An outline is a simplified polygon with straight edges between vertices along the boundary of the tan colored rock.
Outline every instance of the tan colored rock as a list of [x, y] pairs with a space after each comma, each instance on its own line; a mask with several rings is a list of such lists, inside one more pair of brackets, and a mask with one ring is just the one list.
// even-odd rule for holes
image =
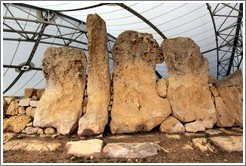
[[30, 102], [30, 106], [33, 107], [35, 107], [35, 109], [38, 105], [39, 101], [37, 101], [31, 100]]
[[227, 152], [242, 151], [243, 151], [243, 137], [241, 136], [219, 136], [215, 137], [211, 137], [209, 138], [215, 146], [216, 146]]
[[89, 136], [95, 134], [99, 134], [103, 132], [105, 127], [108, 122], [108, 109], [110, 98], [110, 78], [109, 63], [107, 43], [107, 37], [108, 37], [106, 29], [106, 25], [103, 19], [102, 19], [96, 14], [91, 14], [87, 16], [87, 21], [86, 25], [88, 34], [88, 38], [89, 60], [88, 77], [87, 88], [88, 102], [86, 108], [86, 113], [80, 118], [79, 122], [78, 135]]
[[55, 129], [51, 127], [46, 128], [44, 129], [44, 133], [48, 135], [52, 135], [56, 133]]
[[4, 96], [5, 101], [6, 99], [7, 105], [10, 105], [11, 102], [16, 100], [17, 99], [19, 98], [16, 96]]
[[24, 90], [24, 94], [25, 98], [32, 98], [32, 96], [36, 95], [36, 89], [32, 88], [25, 88]]
[[211, 151], [209, 152], [214, 152], [215, 148], [210, 144], [206, 138], [195, 138], [191, 140], [193, 141], [192, 142], [196, 148], [197, 148], [201, 151], [204, 152]]
[[29, 135], [36, 134], [39, 128], [37, 127], [36, 127], [29, 126], [25, 128], [25, 129], [21, 132]]
[[161, 97], [166, 97], [167, 95], [167, 83], [165, 78], [163, 76], [157, 83], [157, 87], [156, 87], [158, 95]]
[[185, 130], [188, 132], [192, 132], [205, 131], [205, 127], [203, 123], [204, 122], [199, 121], [195, 121], [195, 122], [186, 123], [185, 126]]
[[26, 110], [26, 115], [34, 118], [35, 112], [36, 109], [32, 107], [27, 107]]
[[3, 151], [10, 151], [17, 150], [32, 151], [30, 152], [36, 151], [41, 152], [50, 151], [54, 151], [58, 149], [61, 145], [61, 143], [57, 141], [53, 141], [37, 140], [23, 139], [19, 139], [21, 140], [12, 140], [4, 144]]
[[237, 70], [236, 72], [229, 76], [221, 80], [217, 83], [217, 89], [222, 100], [224, 101], [225, 105], [230, 113], [230, 116], [234, 118], [235, 118], [235, 124], [238, 125], [242, 126], [243, 124], [243, 78], [241, 70]]
[[217, 91], [216, 87], [212, 86], [209, 87], [209, 88], [211, 92], [214, 97], [218, 97], [219, 95], [218, 91]]
[[21, 114], [25, 114], [26, 112], [24, 107], [18, 107], [18, 113]]
[[24, 98], [20, 100], [19, 105], [19, 106], [26, 107], [30, 105], [31, 98]]
[[168, 118], [164, 120], [160, 126], [160, 130], [161, 132], [172, 133], [181, 133], [185, 132], [185, 129], [183, 125], [180, 121], [175, 118], [171, 116], [168, 117]]
[[12, 139], [16, 136], [16, 134], [11, 132], [4, 132], [3, 135], [3, 142], [4, 144]]
[[99, 139], [92, 139], [88, 140], [72, 141], [66, 143], [67, 154], [69, 154], [77, 156], [84, 156], [99, 155], [101, 152], [103, 141]]
[[33, 125], [39, 127], [52, 127], [56, 128], [58, 132], [64, 135], [69, 133], [74, 130], [77, 126], [78, 121], [82, 114], [82, 109], [83, 97], [85, 85], [85, 80], [86, 66], [87, 62], [86, 57], [83, 51], [78, 49], [67, 47], [53, 48], [51, 47], [46, 50], [42, 64], [45, 77], [47, 82], [45, 90], [40, 100], [37, 108], [35, 112], [34, 121]]
[[28, 116], [22, 114], [17, 116], [12, 116], [9, 118], [5, 118], [3, 121], [3, 129], [4, 131], [8, 131], [16, 133], [20, 133], [26, 126], [26, 124], [28, 124], [31, 120], [32, 119]]
[[143, 158], [151, 156], [154, 156], [158, 154], [158, 150], [161, 150], [161, 148], [158, 144], [150, 142], [146, 142], [142, 143], [110, 143], [106, 145], [103, 149], [103, 153], [110, 157], [125, 158]]
[[5, 113], [7, 115], [17, 115], [18, 113], [18, 106], [19, 108], [18, 102], [14, 101], [11, 101], [10, 104], [7, 109]]
[[215, 101], [216, 111], [217, 120], [216, 125], [222, 127], [231, 127], [233, 126], [235, 122], [235, 118], [231, 115], [231, 113], [226, 106], [221, 98], [222, 97], [215, 97]]
[[125, 31], [119, 35], [114, 45], [113, 49], [114, 67], [113, 71], [114, 75], [113, 80], [114, 92], [113, 105], [111, 113], [111, 118], [110, 128], [112, 133], [128, 133], [142, 131], [149, 131], [160, 124], [165, 119], [171, 114], [171, 108], [168, 100], [160, 97], [156, 91], [156, 85], [155, 66], [158, 61], [159, 63], [158, 57], [162, 55], [158, 43], [154, 40], [152, 35], [145, 33], [140, 33], [133, 31]]
[[46, 89], [37, 89], [36, 93], [37, 99], [38, 100], [40, 100], [45, 90]]
[[178, 37], [179, 38], [167, 39], [162, 42], [162, 48], [165, 59], [167, 66], [169, 75], [168, 82], [168, 92], [167, 97], [170, 102], [173, 112], [174, 117], [175, 117], [182, 122], [190, 122], [196, 120], [203, 121], [206, 128], [212, 128], [216, 121], [216, 116], [214, 104], [211, 97], [211, 93], [209, 89], [208, 82], [208, 62], [206, 58], [204, 58], [200, 52], [198, 45], [193, 42], [190, 38], [186, 38]]

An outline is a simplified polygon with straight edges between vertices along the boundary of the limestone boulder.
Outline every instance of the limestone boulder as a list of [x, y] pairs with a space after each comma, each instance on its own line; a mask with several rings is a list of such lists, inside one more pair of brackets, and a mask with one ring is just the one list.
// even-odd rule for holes
[[45, 90], [40, 100], [37, 108], [35, 112], [33, 125], [39, 127], [52, 127], [56, 128], [58, 132], [65, 135], [70, 133], [77, 127], [78, 121], [82, 114], [82, 109], [83, 97], [85, 85], [85, 81], [87, 60], [85, 55], [82, 50], [68, 47], [62, 47], [58, 48], [50, 47], [45, 52], [44, 57], [42, 63], [44, 75], [46, 79], [46, 85]]
[[155, 65], [160, 62], [160, 57], [163, 56], [159, 47], [158, 43], [154, 40], [152, 35], [145, 33], [139, 33], [135, 31], [125, 31], [118, 36], [114, 45], [113, 50], [114, 66], [113, 71], [114, 75], [113, 80], [113, 103], [111, 113], [111, 118], [110, 128], [112, 133], [128, 133], [142, 131], [149, 131], [160, 124], [165, 119], [170, 115], [171, 111], [170, 105], [167, 99], [161, 97], [157, 94], [156, 87]]
[[21, 132], [29, 135], [36, 134], [37, 133], [39, 128], [37, 127], [29, 126], [25, 128], [25, 129]]
[[205, 131], [205, 127], [203, 123], [204, 122], [199, 121], [195, 121], [195, 122], [186, 123], [185, 126], [185, 130], [188, 132], [195, 132], [193, 133], [201, 131]]
[[185, 129], [182, 123], [174, 117], [173, 116], [169, 116], [168, 118], [164, 120], [160, 126], [160, 130], [161, 132], [172, 133], [181, 133], [185, 132]]
[[235, 124], [238, 125], [242, 126], [243, 124], [243, 78], [241, 70], [237, 70], [236, 72], [229, 76], [217, 82], [217, 88], [219, 95], [225, 104], [231, 117], [233, 117], [235, 120]]
[[110, 143], [106, 145], [103, 149], [103, 153], [110, 157], [125, 158], [143, 158], [157, 155], [159, 150], [161, 150], [161, 146], [155, 143], [149, 142], [145, 142], [141, 143]]
[[108, 37], [106, 29], [106, 25], [104, 21], [96, 14], [90, 14], [87, 18], [87, 22], [86, 24], [88, 35], [89, 62], [88, 73], [87, 92], [88, 100], [86, 106], [86, 113], [80, 118], [79, 122], [78, 135], [89, 136], [95, 134], [99, 134], [103, 132], [105, 127], [108, 122], [108, 108], [110, 100], [110, 80], [109, 61], [107, 43], [107, 37]]
[[190, 38], [186, 38], [178, 37], [179, 38], [167, 39], [162, 42], [162, 48], [164, 56], [167, 66], [169, 75], [168, 82], [168, 90], [167, 97], [170, 102], [173, 112], [174, 117], [175, 117], [182, 122], [203, 121], [206, 128], [212, 128], [216, 121], [216, 116], [215, 107], [211, 95], [208, 84], [208, 61], [203, 56], [200, 52], [198, 45], [193, 42]]
[[222, 127], [231, 127], [233, 126], [235, 122], [235, 118], [231, 115], [231, 113], [226, 106], [221, 97], [215, 97], [215, 102], [216, 110], [217, 120], [216, 125]]
[[157, 83], [157, 89], [156, 87], [158, 95], [161, 97], [166, 97], [167, 95], [167, 82], [165, 78], [164, 77], [160, 79]]
[[27, 123], [28, 124], [32, 119], [30, 117], [25, 115], [21, 114], [22, 115], [12, 116], [9, 118], [5, 118], [3, 121], [3, 130], [6, 131], [10, 132], [19, 133], [23, 130], [25, 129]]
[[18, 113], [18, 108], [19, 106], [17, 101], [11, 101], [10, 104], [7, 109], [5, 113], [7, 115], [17, 115]]

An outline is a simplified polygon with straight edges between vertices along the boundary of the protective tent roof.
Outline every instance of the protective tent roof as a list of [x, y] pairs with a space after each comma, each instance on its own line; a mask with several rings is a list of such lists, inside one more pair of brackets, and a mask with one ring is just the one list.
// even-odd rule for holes
[[[2, 74], [3, 80], [3, 91], [4, 95], [23, 95], [24, 89], [29, 87], [36, 88], [44, 88], [45, 82], [42, 71], [42, 60], [46, 47], [54, 47], [69, 46], [83, 49], [88, 57], [87, 44], [87, 36], [85, 23], [87, 15], [97, 13], [105, 20], [107, 26], [108, 38], [108, 46], [110, 61], [110, 69], [112, 73], [113, 61], [111, 49], [117, 36], [125, 30], [133, 30], [152, 34], [159, 44], [167, 38], [180, 37], [189, 37], [195, 41], [199, 46], [200, 50], [209, 62], [209, 73], [220, 79], [232, 73], [238, 68], [242, 67], [243, 49], [243, 3], [197, 3], [167, 2], [142, 2], [138, 1], [134, 2], [114, 3], [87, 2], [79, 1], [75, 2], [65, 1], [57, 1], [33, 2], [30, 1], [26, 3], [3, 3], [2, 17], [3, 21], [3, 46], [2, 44], [3, 68]], [[156, 65], [157, 76], [168, 77], [168, 72], [164, 61], [162, 64]]]

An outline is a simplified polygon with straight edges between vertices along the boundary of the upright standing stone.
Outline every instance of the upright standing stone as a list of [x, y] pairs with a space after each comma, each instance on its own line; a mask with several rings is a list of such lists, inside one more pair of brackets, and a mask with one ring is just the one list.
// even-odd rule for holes
[[58, 48], [48, 48], [45, 53], [43, 61], [43, 71], [47, 82], [45, 90], [37, 108], [35, 112], [33, 125], [40, 127], [53, 127], [57, 129], [58, 133], [65, 134], [69, 134], [72, 130], [76, 128], [78, 121], [82, 114], [82, 106], [84, 90], [85, 86], [86, 68], [87, 62], [85, 54], [82, 50], [68, 47], [62, 47]]
[[231, 117], [235, 119], [235, 124], [242, 126], [243, 124], [243, 79], [241, 70], [238, 70], [229, 76], [219, 81], [218, 80], [217, 87], [218, 85], [217, 89], [221, 98], [222, 98], [226, 106]]
[[209, 89], [208, 82], [208, 62], [206, 58], [204, 58], [200, 52], [198, 45], [194, 43], [191, 39], [179, 37], [180, 38], [167, 39], [162, 42], [162, 48], [165, 60], [166, 61], [169, 74], [169, 78], [168, 91], [167, 97], [171, 104], [174, 116], [182, 122], [201, 121], [206, 128], [212, 128], [216, 121], [216, 117], [214, 104], [211, 98], [211, 93]]
[[170, 105], [167, 99], [161, 97], [157, 94], [156, 85], [155, 64], [163, 61], [161, 50], [157, 42], [153, 39], [152, 35], [145, 33], [140, 33], [133, 31], [125, 31], [117, 38], [113, 48], [114, 67], [113, 72], [114, 72], [113, 89], [114, 92], [113, 105], [111, 113], [111, 121], [110, 128], [112, 133], [128, 133], [140, 131], [149, 131], [161, 123], [166, 118], [170, 115], [171, 111]]
[[86, 111], [85, 115], [80, 118], [79, 123], [78, 134], [88, 136], [95, 134], [99, 134], [103, 132], [106, 124], [108, 123], [108, 108], [110, 100], [110, 79], [109, 64], [107, 44], [107, 36], [106, 25], [104, 21], [96, 14], [92, 15], [88, 15], [87, 20], [88, 41], [89, 55], [89, 65], [88, 74], [87, 91], [88, 99]]

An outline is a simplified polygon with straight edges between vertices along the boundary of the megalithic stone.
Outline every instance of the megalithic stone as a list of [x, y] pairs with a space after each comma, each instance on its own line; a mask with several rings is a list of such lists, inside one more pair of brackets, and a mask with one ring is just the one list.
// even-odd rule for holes
[[108, 108], [110, 100], [110, 82], [109, 61], [107, 45], [107, 36], [106, 25], [104, 21], [96, 14], [91, 14], [87, 18], [87, 22], [86, 24], [88, 35], [89, 63], [88, 74], [87, 90], [88, 100], [86, 111], [86, 113], [80, 118], [79, 122], [78, 135], [89, 136], [95, 134], [99, 134], [103, 132], [105, 127], [108, 122]]
[[41, 127], [52, 127], [56, 128], [58, 133], [66, 135], [70, 133], [77, 127], [78, 121], [82, 114], [82, 107], [83, 97], [85, 86], [87, 60], [83, 50], [67, 47], [54, 48], [50, 47], [45, 52], [42, 64], [43, 68], [44, 75], [46, 79], [46, 85], [45, 90], [40, 100], [35, 112], [33, 125]]
[[152, 35], [145, 33], [139, 33], [135, 31], [125, 31], [118, 36], [114, 45], [113, 50], [114, 66], [113, 71], [114, 75], [113, 88], [114, 93], [113, 104], [111, 114], [111, 118], [110, 128], [112, 133], [129, 133], [141, 131], [149, 131], [158, 125], [170, 115], [171, 111], [170, 105], [167, 99], [161, 97], [157, 94], [155, 69], [156, 63], [161, 63], [164, 59], [159, 46], [155, 39], [154, 40]]
[[171, 104], [174, 116], [182, 122], [202, 121], [205, 128], [212, 128], [216, 121], [216, 115], [214, 103], [213, 103], [208, 83], [208, 63], [207, 59], [203, 57], [201, 53], [197, 44], [189, 38], [178, 37], [178, 38], [167, 39], [162, 42], [162, 48], [165, 60], [167, 65], [169, 78], [168, 79], [168, 90], [167, 97]]

